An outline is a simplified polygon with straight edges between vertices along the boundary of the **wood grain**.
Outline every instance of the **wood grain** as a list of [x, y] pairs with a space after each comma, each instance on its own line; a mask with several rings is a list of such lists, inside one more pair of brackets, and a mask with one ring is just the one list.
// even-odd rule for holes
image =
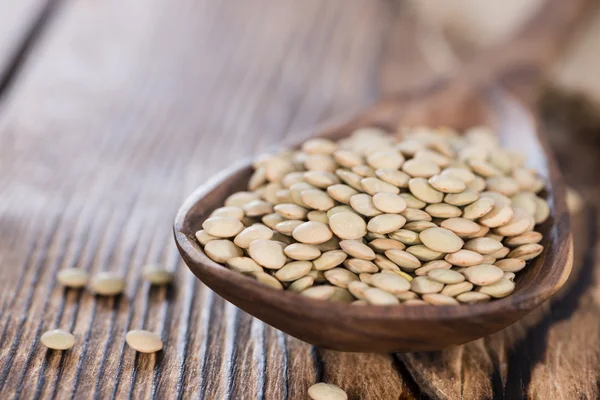
[[[401, 21], [411, 20], [395, 2], [358, 3], [338, 1], [271, 2], [255, 0], [245, 2], [108, 0], [100, 2], [60, 1], [18, 66], [0, 110], [0, 270], [0, 391], [4, 397], [39, 398], [139, 398], [220, 398], [303, 398], [310, 383], [330, 379], [346, 388], [353, 398], [411, 398], [429, 395], [440, 398], [404, 364], [389, 356], [343, 354], [320, 350], [285, 335], [233, 309], [195, 280], [179, 261], [169, 233], [174, 212], [187, 193], [234, 160], [260, 152], [336, 114], [370, 103], [383, 91], [393, 92], [428, 79], [430, 71]], [[600, 374], [594, 361], [600, 344], [596, 329], [596, 303], [585, 300], [597, 292], [598, 283], [590, 279], [583, 290], [572, 291], [575, 302], [553, 304], [553, 310], [565, 308], [557, 325], [552, 318], [530, 336], [518, 329], [515, 341], [490, 344], [464, 363], [465, 393], [481, 398], [492, 393], [496, 397], [596, 398]], [[598, 199], [594, 174], [595, 155], [580, 157], [597, 144], [568, 134], [575, 120], [560, 123], [552, 138], [566, 176], [591, 204]], [[115, 299], [96, 299], [88, 293], [62, 289], [54, 282], [57, 270], [71, 265], [90, 270], [120, 270], [128, 275], [127, 295]], [[125, 345], [124, 334], [132, 326], [161, 331], [166, 339], [166, 350], [157, 356], [136, 355]], [[140, 278], [140, 268], [147, 262], [162, 262], [178, 271], [175, 284], [171, 289], [150, 288]], [[56, 326], [75, 332], [77, 345], [63, 354], [40, 347], [39, 333]], [[436, 383], [449, 399], [464, 392], [452, 358], [440, 368]], [[22, 38], [32, 27], [22, 25], [16, 13], [0, 13], [2, 46], [6, 37]], [[0, 10], [23, 6], [29, 22], [39, 9], [33, 0], [0, 1]], [[596, 271], [595, 257], [589, 252], [585, 270]], [[575, 340], [562, 329], [578, 333]], [[531, 346], [543, 337], [542, 348]], [[573, 373], [561, 375], [567, 365]], [[516, 342], [518, 354], [508, 346]], [[549, 375], [557, 384], [548, 386]]]
[[[385, 38], [397, 12], [389, 3], [350, 6], [344, 2], [267, 2], [224, 3], [181, 0], [176, 2], [65, 2], [56, 13], [25, 64], [0, 116], [0, 162], [3, 172], [0, 189], [12, 193], [2, 201], [5, 231], [10, 239], [1, 244], [3, 274], [11, 295], [1, 320], [0, 385], [7, 396], [54, 398], [96, 396], [102, 398], [142, 397], [275, 398], [302, 396], [310, 384], [325, 376], [335, 377], [333, 359], [319, 356], [316, 349], [276, 332], [228, 305], [196, 281], [180, 263], [169, 234], [174, 211], [185, 195], [216, 171], [239, 158], [264, 151], [268, 147], [331, 116], [373, 101], [379, 92], [378, 76]], [[96, 298], [86, 292], [66, 291], [55, 284], [56, 271], [71, 265], [92, 271], [111, 270], [124, 272], [129, 283], [125, 295], [114, 299]], [[141, 327], [163, 333], [166, 350], [156, 355], [137, 355], [123, 343], [126, 330]], [[161, 262], [178, 270], [175, 284], [169, 289], [151, 288], [140, 279], [140, 267], [149, 262]], [[39, 346], [39, 334], [56, 326], [75, 332], [76, 347], [62, 355]], [[385, 366], [363, 391], [376, 392], [385, 383], [395, 382], [394, 393], [406, 392], [390, 358], [383, 356]]]
[[[575, 120], [571, 119], [570, 135], [561, 134], [557, 128], [562, 125], [557, 120], [561, 112], [555, 109], [546, 109], [549, 121], [553, 121], [555, 128], [549, 132], [553, 146], [556, 150], [558, 159], [565, 165], [565, 177], [570, 184], [579, 190], [588, 206], [582, 211], [579, 223], [581, 233], [577, 242], [581, 268], [578, 279], [571, 282], [561, 301], [552, 303], [549, 316], [533, 331], [529, 335], [520, 350], [524, 350], [523, 359], [535, 359], [536, 363], [530, 363], [529, 382], [524, 382], [528, 388], [528, 395], [534, 398], [555, 398], [559, 399], [580, 398], [596, 398], [600, 395], [596, 384], [598, 373], [598, 358], [600, 354], [600, 343], [598, 339], [598, 325], [593, 316], [598, 314], [598, 289], [600, 285], [598, 274], [598, 229], [599, 225], [597, 205], [598, 191], [597, 191], [598, 177], [589, 172], [597, 169], [599, 150], [592, 136], [587, 135], [590, 125], [583, 124], [584, 130], [579, 132]], [[579, 106], [577, 102], [567, 103], [562, 107]], [[600, 125], [596, 120], [596, 132]], [[515, 379], [520, 384], [522, 379]]]

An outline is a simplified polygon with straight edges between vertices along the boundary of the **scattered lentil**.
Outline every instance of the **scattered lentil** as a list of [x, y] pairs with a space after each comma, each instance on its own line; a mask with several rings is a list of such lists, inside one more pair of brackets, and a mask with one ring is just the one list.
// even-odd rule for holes
[[42, 334], [40, 340], [43, 345], [48, 348], [55, 350], [67, 350], [73, 347], [75, 343], [75, 337], [70, 333], [66, 331], [59, 329], [55, 329], [53, 330], [47, 331]]
[[89, 289], [94, 293], [98, 295], [109, 296], [115, 296], [121, 294], [125, 288], [126, 282], [122, 275], [114, 272], [106, 271], [99, 273], [90, 280], [89, 285]]
[[163, 347], [163, 343], [159, 335], [155, 333], [145, 330], [130, 330], [126, 335], [126, 341], [128, 345], [136, 351], [143, 353], [154, 353], [160, 351]]
[[143, 271], [143, 277], [153, 285], [168, 285], [173, 281], [174, 277], [174, 273], [163, 266], [159, 265], [147, 265]]
[[84, 287], [88, 284], [89, 278], [89, 273], [84, 270], [76, 268], [66, 268], [60, 270], [57, 275], [57, 281], [62, 285], [66, 287], [73, 288], [80, 288]]
[[312, 386], [308, 389], [308, 393], [309, 397], [313, 400], [347, 400], [348, 397], [344, 391], [336, 385], [324, 383], [320, 382]]

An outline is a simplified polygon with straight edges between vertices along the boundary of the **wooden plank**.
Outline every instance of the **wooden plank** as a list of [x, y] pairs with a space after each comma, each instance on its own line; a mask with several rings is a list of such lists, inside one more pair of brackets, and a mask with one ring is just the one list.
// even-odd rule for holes
[[[308, 386], [319, 379], [331, 379], [355, 394], [410, 396], [390, 356], [365, 355], [350, 356], [321, 351], [269, 328], [227, 304], [195, 280], [176, 254], [169, 231], [174, 212], [187, 194], [216, 171], [242, 157], [259, 153], [330, 117], [373, 101], [380, 91], [378, 77], [386, 40], [398, 12], [389, 3], [351, 4], [344, 1], [269, 2], [260, 0], [236, 3], [190, 0], [168, 2], [110, 0], [101, 2], [65, 2], [36, 48], [0, 117], [0, 168], [9, 172], [0, 176], [0, 191], [12, 194], [2, 198], [4, 241], [0, 241], [1, 268], [10, 293], [0, 324], [0, 389], [8, 396], [19, 394], [25, 398], [101, 397], [216, 398], [296, 398], [305, 396]], [[87, 292], [65, 291], [55, 283], [58, 269], [74, 265], [94, 273], [104, 270], [121, 271], [129, 281], [125, 294], [114, 299], [96, 298]], [[124, 344], [124, 334], [130, 328], [144, 328], [160, 332], [165, 340], [165, 351], [155, 355], [138, 355]], [[139, 278], [143, 264], [160, 262], [178, 270], [172, 288], [151, 288]], [[77, 346], [65, 353], [49, 352], [39, 344], [40, 333], [55, 326], [73, 331]], [[356, 364], [375, 370], [366, 384], [357, 384]]]
[[394, 359], [388, 355], [376, 354], [343, 353], [331, 351], [321, 351], [320, 357], [322, 358], [324, 367], [323, 375], [324, 381], [334, 383], [346, 390], [350, 398], [363, 399], [397, 399], [406, 396], [410, 392], [399, 371]]
[[435, 399], [488, 398], [502, 398], [508, 377], [507, 364], [511, 349], [524, 338], [530, 326], [542, 319], [548, 307], [541, 307], [521, 321], [502, 331], [488, 337], [460, 346], [436, 352], [426, 353], [411, 353], [398, 355], [421, 390], [430, 397]]
[[[527, 394], [532, 398], [568, 399], [573, 398], [598, 398], [599, 394], [597, 383], [600, 372], [598, 365], [600, 350], [597, 317], [600, 307], [598, 300], [598, 289], [600, 285], [598, 254], [598, 231], [600, 224], [597, 207], [598, 191], [598, 176], [592, 172], [598, 170], [600, 150], [590, 142], [589, 129], [593, 127], [596, 132], [600, 125], [600, 118], [584, 121], [574, 116], [583, 108], [579, 98], [567, 98], [554, 106], [545, 105], [544, 112], [554, 124], [549, 132], [557, 157], [564, 166], [565, 180], [573, 187], [578, 189], [587, 205], [579, 217], [574, 220], [575, 245], [581, 269], [571, 282], [561, 301], [553, 302], [549, 318], [536, 327], [537, 332], [530, 333], [520, 348], [524, 352], [523, 356], [537, 361], [531, 365], [530, 371], [520, 377], [518, 370], [515, 374], [517, 385], [524, 381]], [[586, 232], [585, 238], [580, 232], [582, 224]], [[563, 127], [562, 133], [558, 127]], [[584, 108], [591, 106], [587, 103]]]

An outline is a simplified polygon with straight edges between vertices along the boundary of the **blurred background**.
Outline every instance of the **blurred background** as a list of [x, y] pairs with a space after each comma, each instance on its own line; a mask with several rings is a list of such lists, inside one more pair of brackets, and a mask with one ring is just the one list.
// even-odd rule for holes
[[[144, 0], [0, 0], [0, 392], [4, 397], [43, 398], [305, 398], [308, 386], [323, 379], [344, 387], [352, 398], [591, 398], [597, 398], [600, 375], [600, 277], [596, 263], [600, 105], [600, 7], [592, 0], [479, 1], [475, 0], [288, 1]], [[520, 47], [512, 38], [547, 4], [562, 4], [579, 16], [559, 54], [545, 62], [543, 85], [532, 96], [571, 191], [577, 269], [563, 294], [522, 324], [471, 344], [433, 354], [384, 355], [339, 353], [318, 349], [264, 325], [224, 301], [195, 279], [180, 259], [171, 236], [172, 218], [187, 195], [217, 172], [243, 158], [253, 156], [279, 144], [309, 136], [320, 123], [369, 105], [384, 96], [416, 90], [494, 53], [495, 46]], [[88, 293], [62, 289], [56, 282], [56, 272], [65, 267], [118, 271], [128, 278], [125, 296], [98, 299]], [[136, 326], [162, 333], [166, 349], [157, 356], [138, 356], [124, 345], [124, 332]], [[68, 353], [49, 352], [38, 343], [41, 332], [57, 327], [74, 332], [78, 344]], [[143, 264], [160, 263], [176, 271], [175, 283], [169, 288], [152, 288], [139, 277]]]

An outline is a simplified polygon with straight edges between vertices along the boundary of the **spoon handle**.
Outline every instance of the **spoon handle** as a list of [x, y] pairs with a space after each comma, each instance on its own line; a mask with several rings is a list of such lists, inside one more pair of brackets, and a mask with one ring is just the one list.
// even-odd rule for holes
[[[364, 115], [368, 124], [383, 126], [391, 130], [390, 121], [402, 121], [403, 126], [413, 126], [421, 124], [450, 126], [460, 129], [470, 128], [485, 110], [480, 97], [483, 93], [498, 93], [498, 87], [518, 98], [522, 106], [530, 110], [534, 109], [540, 85], [546, 71], [590, 12], [598, 0], [545, 0], [538, 12], [509, 39], [480, 53], [473, 59], [457, 70], [445, 76], [439, 77], [416, 89], [392, 94], [382, 99]], [[346, 133], [348, 129], [340, 129]]]

